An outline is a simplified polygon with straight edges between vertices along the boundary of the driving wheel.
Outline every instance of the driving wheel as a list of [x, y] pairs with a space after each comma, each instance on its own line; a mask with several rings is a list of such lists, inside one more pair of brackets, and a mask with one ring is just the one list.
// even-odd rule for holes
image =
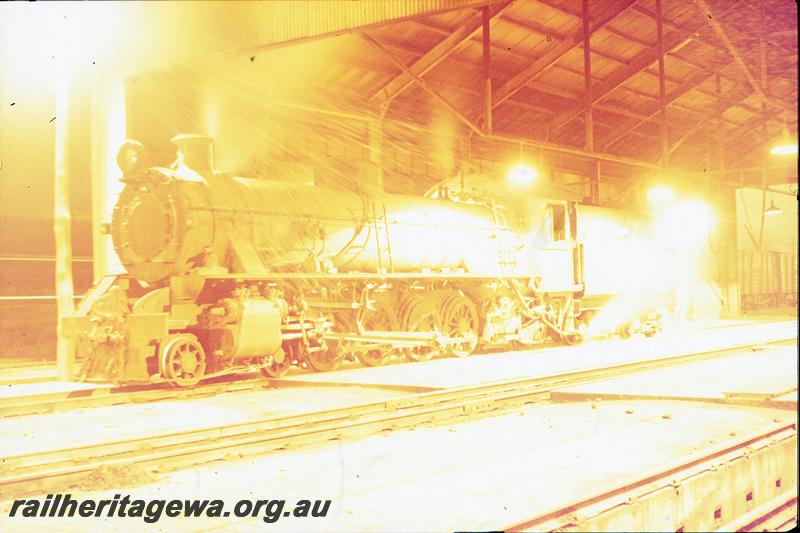
[[[433, 301], [423, 296], [413, 296], [403, 304], [402, 312], [402, 327], [403, 331], [412, 332], [431, 332], [439, 330], [439, 316], [437, 308]], [[402, 349], [408, 359], [419, 362], [430, 360], [437, 352], [433, 346], [421, 345]]]
[[458, 357], [466, 357], [473, 353], [477, 346], [478, 340], [479, 318], [477, 309], [473, 302], [467, 297], [459, 294], [447, 299], [443, 307], [442, 318], [442, 331], [445, 336], [453, 338], [466, 338], [463, 342], [455, 343], [449, 346], [449, 353]]
[[[393, 348], [389, 345], [379, 345], [374, 348], [358, 352], [358, 359], [366, 366], [381, 366], [387, 363], [393, 354]], [[364, 328], [369, 331], [389, 331], [393, 330], [393, 322], [388, 310], [384, 307], [380, 307], [374, 311], [369, 313], [364, 321]]]
[[304, 353], [305, 358], [309, 363], [312, 368], [316, 371], [324, 372], [336, 370], [340, 367], [345, 355], [341, 350], [338, 350], [334, 343], [327, 343], [323, 341], [321, 345], [312, 347], [311, 349], [304, 349]]

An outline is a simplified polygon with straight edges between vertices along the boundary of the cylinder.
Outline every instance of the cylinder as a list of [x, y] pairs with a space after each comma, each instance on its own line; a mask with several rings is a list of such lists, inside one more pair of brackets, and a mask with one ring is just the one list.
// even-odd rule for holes
[[272, 301], [264, 299], [249, 299], [244, 301], [242, 305], [241, 320], [236, 324], [223, 327], [220, 336], [220, 346], [226, 359], [231, 360], [266, 356], [274, 353], [281, 347], [282, 339], [280, 326], [283, 316], [281, 309]]

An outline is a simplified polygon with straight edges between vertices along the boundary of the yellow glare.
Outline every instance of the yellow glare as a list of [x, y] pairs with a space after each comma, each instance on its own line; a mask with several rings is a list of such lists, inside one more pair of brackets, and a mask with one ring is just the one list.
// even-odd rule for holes
[[716, 223], [715, 216], [709, 205], [699, 200], [690, 199], [678, 202], [663, 209], [656, 215], [655, 224], [656, 237], [660, 243], [674, 248], [695, 249], [706, 245], [709, 232], [713, 230]]
[[524, 163], [520, 163], [511, 168], [508, 172], [507, 177], [510, 183], [517, 186], [526, 186], [531, 184], [538, 176], [538, 171], [529, 165]]
[[798, 144], [784, 144], [773, 147], [769, 152], [774, 155], [789, 155], [798, 153]]
[[78, 68], [88, 68], [99, 60], [97, 52], [113, 42], [117, 19], [116, 6], [93, 4], [48, 3], [26, 4], [3, 6], [0, 18], [0, 73], [18, 80], [23, 79], [30, 85], [41, 83], [50, 84], [53, 76], [69, 73]]
[[675, 195], [673, 189], [669, 187], [660, 185], [661, 186], [655, 186], [650, 189], [647, 194], [647, 201], [650, 206], [662, 205], [674, 199]]

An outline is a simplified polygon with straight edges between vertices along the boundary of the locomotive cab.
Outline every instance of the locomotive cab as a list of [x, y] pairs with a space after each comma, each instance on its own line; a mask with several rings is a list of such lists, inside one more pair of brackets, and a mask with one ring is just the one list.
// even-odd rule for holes
[[578, 220], [576, 214], [575, 202], [570, 200], [545, 200], [539, 204], [543, 219], [541, 225], [536, 267], [542, 274], [543, 283], [542, 288], [554, 292], [580, 293], [582, 289], [582, 266], [579, 243], [577, 239], [577, 228]]

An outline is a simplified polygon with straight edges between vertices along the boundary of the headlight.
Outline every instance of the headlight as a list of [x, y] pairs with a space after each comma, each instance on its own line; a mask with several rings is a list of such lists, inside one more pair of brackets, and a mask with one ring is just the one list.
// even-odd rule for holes
[[117, 154], [116, 161], [123, 175], [127, 176], [140, 170], [146, 166], [146, 151], [143, 145], [137, 141], [133, 140], [127, 140], [121, 146]]

